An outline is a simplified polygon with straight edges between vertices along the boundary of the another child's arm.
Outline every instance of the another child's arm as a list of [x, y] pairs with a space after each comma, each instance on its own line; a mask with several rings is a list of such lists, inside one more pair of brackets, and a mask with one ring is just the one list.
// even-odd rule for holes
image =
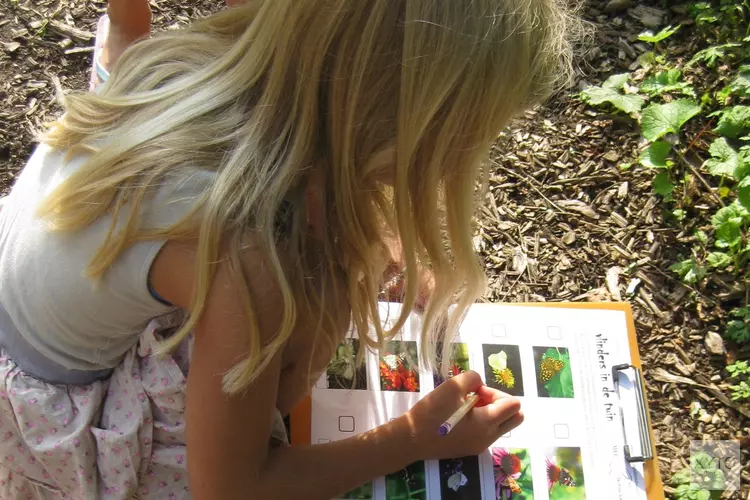
[[[512, 398], [502, 398], [499, 392], [482, 387], [479, 376], [472, 372], [447, 381], [420, 402], [403, 417], [370, 432], [345, 440], [323, 445], [269, 449], [268, 442], [278, 397], [280, 373], [287, 367], [280, 353], [242, 395], [228, 397], [222, 391], [222, 376], [244, 356], [247, 331], [247, 319], [228, 264], [220, 264], [211, 287], [208, 304], [197, 328], [188, 381], [187, 424], [188, 466], [192, 493], [194, 499], [329, 499], [381, 475], [396, 471], [417, 460], [475, 454], [484, 449], [500, 435], [520, 423], [519, 402]], [[192, 269], [193, 251], [168, 243], [159, 255], [152, 271], [152, 281], [157, 291], [175, 304], [189, 304], [191, 284], [185, 269]], [[252, 267], [254, 279], [251, 287], [262, 332], [276, 332], [279, 320], [278, 301], [267, 266], [260, 260]], [[479, 389], [487, 406], [476, 408], [446, 438], [437, 436], [438, 426], [458, 407], [463, 395]]]

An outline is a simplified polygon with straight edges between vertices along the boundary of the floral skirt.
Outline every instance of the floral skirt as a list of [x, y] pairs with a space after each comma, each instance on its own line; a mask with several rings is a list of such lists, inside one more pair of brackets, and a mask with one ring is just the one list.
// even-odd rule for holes
[[[142, 334], [137, 345], [130, 350], [109, 379], [84, 386], [60, 386], [41, 381], [25, 373], [5, 353], [0, 351], [0, 499], [191, 499], [186, 468], [185, 423], [186, 379], [192, 342], [190, 338], [171, 356], [157, 357], [152, 354], [159, 340], [173, 331], [182, 318], [176, 313], [153, 320]], [[278, 412], [273, 437], [285, 443], [287, 439], [282, 419]]]

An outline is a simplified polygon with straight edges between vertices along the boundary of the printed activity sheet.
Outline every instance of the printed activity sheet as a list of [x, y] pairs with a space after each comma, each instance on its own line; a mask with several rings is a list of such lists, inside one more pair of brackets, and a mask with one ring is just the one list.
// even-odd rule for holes
[[[520, 398], [525, 420], [522, 425], [497, 440], [483, 455], [450, 460], [416, 462], [401, 471], [373, 481], [345, 495], [343, 499], [395, 500], [603, 500], [646, 500], [642, 464], [627, 464], [623, 451], [626, 433], [629, 445], [637, 442], [637, 424], [633, 427], [632, 383], [621, 378], [619, 398], [612, 379], [612, 366], [631, 362], [626, 316], [623, 311], [484, 304], [475, 304], [469, 311], [451, 348], [450, 377], [469, 369], [479, 372], [487, 385]], [[426, 372], [419, 359], [420, 318], [414, 313], [397, 337], [377, 352], [367, 352], [364, 365], [356, 366], [349, 362], [361, 347], [355, 332], [339, 347], [327, 371], [312, 389], [311, 435], [313, 444], [343, 439], [382, 425], [408, 411], [418, 400], [444, 381], [440, 375]], [[381, 303], [381, 316], [387, 322], [398, 316], [400, 305]]]

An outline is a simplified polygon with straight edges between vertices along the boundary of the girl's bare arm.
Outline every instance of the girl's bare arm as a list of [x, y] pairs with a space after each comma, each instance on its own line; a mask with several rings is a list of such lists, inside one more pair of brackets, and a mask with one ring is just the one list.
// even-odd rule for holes
[[[188, 379], [187, 424], [188, 465], [191, 490], [195, 499], [267, 499], [332, 498], [376, 477], [402, 468], [417, 457], [410, 445], [408, 423], [404, 419], [351, 439], [315, 447], [283, 447], [269, 450], [269, 441], [284, 357], [280, 353], [243, 395], [229, 397], [222, 392], [222, 376], [244, 356], [247, 331], [247, 320], [228, 265], [220, 265], [212, 286], [208, 306], [197, 328]], [[157, 258], [152, 271], [152, 283], [159, 293], [179, 306], [189, 300], [191, 273], [183, 271], [191, 268], [193, 249], [175, 244], [167, 244]], [[260, 316], [260, 328], [269, 337], [275, 332], [280, 320], [279, 299], [267, 269], [260, 259], [254, 270], [253, 293]]]

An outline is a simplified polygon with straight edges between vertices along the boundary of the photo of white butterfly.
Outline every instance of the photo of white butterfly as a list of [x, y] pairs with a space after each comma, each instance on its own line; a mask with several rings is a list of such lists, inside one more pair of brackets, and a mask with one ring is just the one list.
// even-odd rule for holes
[[482, 496], [482, 488], [480, 480], [479, 461], [478, 456], [470, 456], [457, 459], [452, 459], [440, 460], [439, 465], [441, 500], [481, 500]]

